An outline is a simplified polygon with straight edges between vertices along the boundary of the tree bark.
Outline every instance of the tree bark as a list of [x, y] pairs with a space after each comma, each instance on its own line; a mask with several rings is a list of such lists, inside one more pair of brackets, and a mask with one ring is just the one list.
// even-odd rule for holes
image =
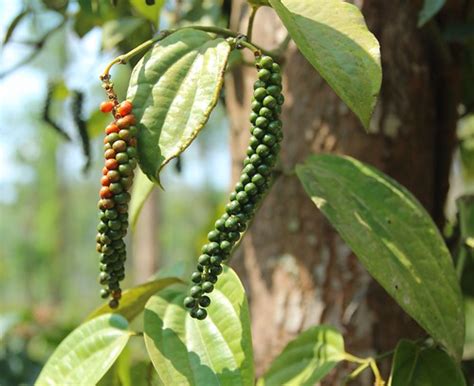
[[[443, 207], [448, 185], [448, 175], [456, 118], [459, 84], [458, 73], [436, 41], [436, 29], [417, 29], [418, 11], [410, 1], [365, 0], [356, 2], [362, 9], [369, 27], [381, 42], [384, 76], [382, 90], [368, 135], [354, 116], [291, 43], [284, 58], [284, 92], [286, 100], [282, 115], [285, 138], [282, 145], [281, 159], [284, 170], [291, 170], [312, 152], [330, 152], [349, 155], [375, 166], [393, 177], [413, 192], [440, 225], [443, 220]], [[261, 375], [287, 342], [303, 330], [320, 323], [335, 325], [343, 333], [348, 351], [360, 356], [367, 356], [393, 349], [400, 337], [413, 338], [422, 336], [423, 332], [371, 278], [352, 253], [306, 195], [297, 177], [286, 175], [278, 179], [264, 202], [233, 261], [234, 266], [243, 280], [249, 296], [257, 373]], [[252, 87], [256, 74], [252, 67], [238, 67], [227, 80], [226, 99], [231, 119], [231, 141], [234, 180], [238, 178], [249, 137], [248, 125]], [[253, 41], [271, 50], [286, 37], [286, 32], [271, 8], [264, 7], [257, 13]], [[232, 6], [231, 28], [245, 32], [249, 9], [244, 0], [236, 0]], [[341, 365], [324, 384], [335, 385], [347, 374], [347, 368]], [[369, 375], [358, 382], [368, 385]], [[387, 379], [387, 366], [382, 367]]]

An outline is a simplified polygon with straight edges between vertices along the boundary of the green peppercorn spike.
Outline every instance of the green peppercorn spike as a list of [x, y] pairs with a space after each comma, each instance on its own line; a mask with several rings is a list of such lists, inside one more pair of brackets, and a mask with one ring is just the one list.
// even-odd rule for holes
[[[208, 237], [209, 242], [202, 248], [203, 254], [198, 258], [197, 271], [192, 274], [191, 280], [194, 284], [184, 302], [185, 307], [189, 309], [191, 317], [201, 320], [207, 317], [206, 307], [210, 306], [211, 298], [204, 294], [212, 293], [214, 286], [223, 270], [222, 264], [229, 258], [234, 246], [248, 226], [262, 197], [269, 187], [272, 173], [272, 168], [275, 164], [280, 147], [279, 143], [282, 139], [282, 126], [279, 116], [283, 102], [280, 67], [271, 57], [263, 55], [256, 58], [255, 64], [258, 71], [258, 80], [254, 83], [250, 119], [252, 126], [250, 131], [251, 135], [239, 181], [237, 182], [226, 206], [226, 212], [215, 223], [214, 229], [209, 232]], [[128, 170], [121, 170], [122, 164], [118, 169], [121, 175], [126, 174]], [[118, 149], [121, 145], [115, 145]]]

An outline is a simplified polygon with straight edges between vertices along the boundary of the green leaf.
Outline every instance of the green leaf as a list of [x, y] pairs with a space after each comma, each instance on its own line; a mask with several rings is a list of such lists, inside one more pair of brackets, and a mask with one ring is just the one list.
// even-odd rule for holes
[[134, 111], [138, 124], [138, 155], [141, 168], [150, 179], [159, 183], [159, 174], [163, 166], [186, 149], [204, 126], [217, 102], [223, 83], [223, 78], [227, 60], [230, 52], [230, 46], [223, 38], [213, 39], [210, 34], [200, 31], [187, 29], [176, 32], [164, 39], [145, 55], [135, 67], [132, 74], [127, 97], [134, 105]]
[[297, 174], [307, 193], [351, 248], [368, 271], [400, 305], [413, 318], [437, 341], [445, 346], [450, 353], [457, 358], [461, 357], [464, 338], [464, 316], [460, 289], [450, 255], [440, 234], [428, 214], [411, 194], [396, 182], [379, 171], [352, 158], [326, 154], [310, 156], [305, 164], [297, 166]]
[[340, 361], [344, 360], [345, 351], [343, 337], [337, 330], [329, 326], [322, 325], [313, 327], [302, 333], [287, 345], [279, 356], [274, 360], [266, 374], [259, 381], [257, 386], [275, 386], [286, 385], [311, 386], [325, 377]]
[[155, 5], [147, 5], [144, 0], [130, 0], [131, 4], [139, 14], [152, 22], [155, 26], [158, 25], [162, 8], [165, 3], [165, 0], [155, 0]]
[[208, 317], [202, 321], [192, 319], [183, 305], [183, 299], [187, 295], [188, 287], [184, 285], [175, 285], [159, 292], [148, 301], [144, 315], [144, 325], [145, 341], [148, 352], [162, 382], [166, 385], [199, 385], [214, 386], [221, 385], [246, 386], [254, 384], [254, 370], [248, 306], [243, 287], [235, 272], [226, 267], [211, 296], [212, 303], [208, 310]]
[[439, 349], [433, 348], [422, 348], [411, 342], [402, 339], [397, 346], [393, 362], [390, 386], [466, 386], [463, 375], [460, 369], [448, 355], [447, 353]]
[[124, 348], [133, 332], [127, 330], [129, 324], [121, 315], [106, 314], [81, 325], [65, 338], [47, 362], [34, 385], [95, 385], [103, 376], [113, 364]]
[[155, 186], [155, 184], [147, 178], [145, 174], [138, 168], [133, 186], [131, 197], [130, 206], [130, 223], [132, 230], [134, 230], [139, 217], [139, 215], [148, 197], [149, 197]]
[[271, 5], [277, 13], [301, 52], [340, 97], [359, 118], [367, 129], [381, 85], [382, 75], [379, 44], [377, 40], [367, 28], [363, 17], [358, 7], [341, 0], [270, 0]]
[[129, 322], [142, 312], [146, 303], [150, 297], [160, 290], [176, 283], [180, 283], [182, 281], [177, 278], [165, 278], [163, 279], [155, 280], [124, 291], [121, 298], [119, 307], [113, 310], [105, 303], [92, 312], [85, 320], [89, 320], [101, 315], [109, 313], [119, 314], [126, 318]]
[[418, 26], [420, 27], [422, 26], [440, 11], [440, 9], [444, 6], [445, 2], [445, 0], [424, 0], [424, 4], [422, 9], [419, 14], [418, 21]]

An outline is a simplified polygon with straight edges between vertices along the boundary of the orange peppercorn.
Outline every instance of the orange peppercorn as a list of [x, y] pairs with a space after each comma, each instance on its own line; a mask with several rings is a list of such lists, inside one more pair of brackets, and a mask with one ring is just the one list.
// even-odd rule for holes
[[114, 102], [110, 101], [105, 101], [100, 104], [100, 111], [104, 113], [108, 113], [112, 111], [114, 107]]

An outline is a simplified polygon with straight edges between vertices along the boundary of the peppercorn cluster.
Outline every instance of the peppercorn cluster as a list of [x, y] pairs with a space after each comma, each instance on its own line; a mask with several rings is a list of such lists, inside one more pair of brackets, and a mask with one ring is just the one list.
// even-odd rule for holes
[[192, 317], [201, 320], [206, 318], [207, 312], [205, 308], [212, 302], [207, 294], [212, 292], [219, 275], [223, 272], [222, 264], [228, 260], [232, 250], [251, 220], [262, 197], [269, 187], [272, 176], [272, 169], [276, 162], [282, 138], [282, 122], [278, 119], [284, 99], [282, 92], [282, 80], [280, 67], [270, 56], [260, 56], [255, 59], [258, 72], [258, 79], [254, 85], [252, 105], [252, 112], [250, 116], [251, 128], [251, 135], [240, 179], [236, 184], [226, 208], [226, 212], [216, 221], [215, 227], [208, 235], [208, 243], [203, 246], [202, 255], [198, 258], [197, 271], [192, 274], [191, 280], [194, 284], [190, 289], [189, 295], [184, 300], [184, 306], [189, 309]]
[[97, 243], [97, 250], [100, 254], [100, 270], [99, 283], [105, 287], [101, 291], [101, 297], [105, 299], [110, 296], [109, 306], [117, 309], [121, 295], [120, 281], [124, 280], [125, 274], [126, 246], [124, 240], [128, 227], [128, 205], [131, 197], [128, 191], [132, 185], [134, 174], [134, 169], [137, 163], [136, 136], [135, 118], [132, 113], [132, 104], [128, 101], [118, 103], [111, 84], [107, 78], [104, 82], [104, 86], [109, 96], [109, 101], [102, 103], [100, 108], [103, 113], [112, 113], [116, 119], [105, 128], [104, 149], [105, 165], [102, 171], [100, 198], [98, 204], [100, 221], [97, 228], [98, 232], [96, 239]]

